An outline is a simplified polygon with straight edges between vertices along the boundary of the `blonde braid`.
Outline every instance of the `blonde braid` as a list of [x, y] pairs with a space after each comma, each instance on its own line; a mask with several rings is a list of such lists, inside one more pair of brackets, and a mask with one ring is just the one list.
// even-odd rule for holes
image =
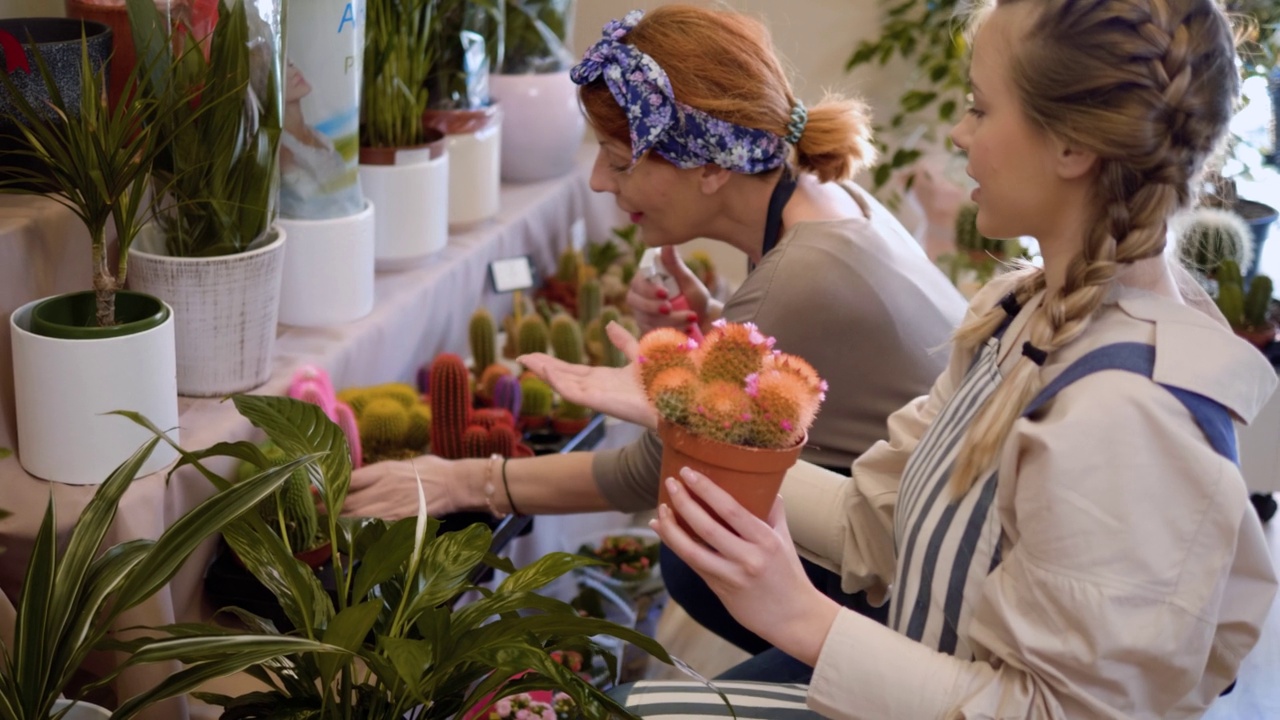
[[[1068, 92], [1057, 99], [1045, 93], [1046, 86], [1022, 83], [1022, 95], [1049, 99], [1030, 103], [1030, 115], [1050, 131], [1097, 152], [1102, 159], [1094, 195], [1101, 210], [1086, 237], [1081, 253], [1069, 263], [1062, 288], [1046, 297], [1028, 323], [1029, 342], [1050, 356], [1083, 334], [1111, 288], [1120, 265], [1161, 254], [1164, 248], [1167, 218], [1188, 204], [1192, 183], [1226, 124], [1219, 107], [1204, 113], [1199, 96], [1216, 78], [1193, 78], [1191, 58], [1196, 54], [1189, 19], [1198, 19], [1201, 27], [1221, 17], [1204, 7], [1205, 0], [1189, 0], [1176, 13], [1165, 0], [1113, 0], [1087, 4], [1058, 0], [1043, 10], [1030, 37], [1047, 34], [1060, 53], [1074, 43], [1071, 32], [1089, 28], [1097, 35], [1100, 18], [1112, 19], [1117, 13], [1133, 24], [1129, 32], [1106, 29], [1119, 37], [1094, 39], [1098, 46], [1119, 46], [1122, 59], [1149, 60], [1137, 71], [1121, 62], [1102, 62], [1101, 67], [1114, 67], [1107, 89], [1125, 85], [1124, 94], [1116, 89], [1107, 128], [1120, 124], [1131, 129], [1129, 136], [1147, 140], [1106, 147], [1107, 129], [1083, 130], [1078, 117], [1063, 118], [1063, 105], [1075, 102]], [[951, 474], [951, 489], [956, 496], [964, 494], [995, 461], [1013, 425], [1042, 387], [1039, 364], [1021, 356], [975, 417], [966, 434]], [[968, 323], [957, 332], [957, 345], [972, 349], [995, 330], [1004, 312], [997, 308]], [[1044, 284], [1041, 276], [1022, 278], [1016, 286], [1020, 302], [1028, 289]], [[1023, 56], [1019, 80], [1026, 80], [1035, 65]], [[1210, 47], [1220, 38], [1207, 32], [1201, 47]], [[1100, 111], [1088, 108], [1075, 114], [1087, 117]], [[1052, 51], [1041, 54], [1041, 59], [1056, 57]], [[1130, 89], [1134, 83], [1146, 86], [1140, 90]], [[1055, 85], [1061, 79], [1044, 80]]]

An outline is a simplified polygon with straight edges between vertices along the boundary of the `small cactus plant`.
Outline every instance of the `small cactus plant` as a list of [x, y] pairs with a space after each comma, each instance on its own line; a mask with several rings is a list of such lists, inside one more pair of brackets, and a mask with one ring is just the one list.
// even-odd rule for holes
[[1252, 261], [1253, 249], [1251, 231], [1243, 219], [1235, 213], [1222, 209], [1203, 207], [1194, 211], [1179, 234], [1176, 243], [1176, 252], [1179, 262], [1188, 270], [1202, 277], [1211, 277], [1224, 261], [1233, 261], [1239, 267], [1248, 267]]
[[431, 424], [430, 428], [431, 448], [433, 453], [445, 459], [459, 459], [464, 457], [463, 435], [469, 423], [472, 402], [468, 370], [460, 357], [449, 352], [437, 356], [431, 364], [430, 377]]
[[550, 329], [551, 343], [554, 354], [559, 359], [569, 363], [578, 364], [583, 364], [585, 351], [581, 329], [577, 321], [566, 314], [560, 314], [553, 319]]
[[585, 325], [600, 315], [602, 307], [602, 289], [600, 280], [593, 277], [584, 280], [578, 287], [577, 300], [577, 318], [580, 325]]
[[517, 329], [518, 336], [517, 345], [519, 354], [541, 353], [546, 352], [549, 340], [549, 332], [547, 324], [540, 315], [535, 313], [524, 316]]
[[[317, 509], [311, 493], [311, 482], [307, 468], [300, 468], [292, 473], [279, 490], [266, 498], [257, 506], [258, 513], [266, 523], [283, 537], [295, 554], [315, 547], [319, 529]], [[259, 446], [271, 467], [281, 466], [291, 459], [286, 453], [273, 443], [269, 441]], [[238, 477], [242, 481], [265, 469], [245, 461], [239, 466]]]
[[552, 408], [553, 396], [552, 388], [547, 383], [536, 377], [528, 377], [520, 381], [522, 394], [520, 417], [525, 419], [540, 417], [544, 418], [549, 416]]
[[817, 413], [828, 386], [803, 359], [772, 350], [774, 339], [763, 335], [752, 323], [736, 324], [717, 321], [701, 343], [670, 328], [652, 331], [641, 338], [638, 359], [641, 380], [649, 397], [662, 417], [697, 434], [726, 443], [765, 448], [788, 448], [801, 441]]
[[611, 306], [603, 310], [600, 316], [600, 328], [603, 335], [601, 348], [603, 352], [603, 364], [610, 367], [624, 367], [628, 364], [628, 360], [623, 352], [610, 341], [605, 330], [612, 321], [621, 324], [622, 317], [617, 308]]
[[492, 407], [508, 410], [514, 416], [519, 416], [521, 412], [522, 400], [522, 394], [521, 381], [511, 373], [496, 379], [492, 396]]
[[1234, 261], [1226, 260], [1221, 263], [1214, 274], [1217, 284], [1216, 304], [1232, 328], [1243, 334], [1273, 332], [1269, 318], [1269, 313], [1274, 286], [1270, 277], [1260, 274], [1254, 277], [1246, 289], [1239, 267]]
[[496, 362], [496, 340], [497, 336], [495, 323], [492, 316], [486, 308], [480, 307], [472, 314], [469, 324], [469, 339], [473, 362], [473, 366], [477, 375]]

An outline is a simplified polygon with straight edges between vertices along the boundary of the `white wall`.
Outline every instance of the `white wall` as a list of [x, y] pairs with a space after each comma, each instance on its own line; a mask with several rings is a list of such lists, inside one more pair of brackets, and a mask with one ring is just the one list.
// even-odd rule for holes
[[0, 18], [25, 17], [65, 17], [65, 6], [63, 0], [0, 0]]

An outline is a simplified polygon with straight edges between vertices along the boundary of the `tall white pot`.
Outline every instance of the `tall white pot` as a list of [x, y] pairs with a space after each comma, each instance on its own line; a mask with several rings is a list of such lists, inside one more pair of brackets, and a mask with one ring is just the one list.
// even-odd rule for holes
[[466, 230], [497, 216], [500, 208], [502, 113], [496, 103], [487, 107], [470, 110], [427, 110], [423, 117], [425, 126], [445, 133], [450, 158], [448, 222], [451, 230]]
[[55, 714], [64, 708], [71, 707], [70, 711], [63, 716], [63, 720], [107, 720], [111, 717], [111, 713], [102, 707], [86, 702], [78, 702], [72, 705], [72, 701], [63, 699], [55, 701], [54, 710]]
[[582, 142], [585, 128], [585, 119], [578, 103], [577, 88], [566, 71], [532, 74], [492, 74], [489, 79], [492, 98], [501, 102], [503, 117], [501, 135], [501, 179], [506, 182], [533, 182], [565, 175], [575, 167], [576, 154]]
[[278, 219], [278, 224], [290, 239], [285, 250], [279, 317], [279, 323], [307, 327], [321, 327], [341, 324], [363, 318], [374, 306], [375, 252], [375, 207], [365, 199], [364, 210], [354, 215], [324, 220]]
[[[178, 410], [175, 363], [175, 323], [173, 313], [160, 326], [135, 334], [97, 340], [48, 338], [30, 332], [30, 315], [38, 300], [19, 307], [10, 315], [18, 433], [18, 460], [28, 473], [47, 480], [76, 485], [99, 484], [153, 435], [123, 416], [103, 414], [116, 410], [131, 410], [143, 415], [178, 439]], [[177, 452], [162, 441], [139, 471], [143, 475], [160, 469], [174, 460]]]
[[267, 243], [260, 248], [239, 254], [205, 258], [170, 257], [165, 252], [162, 233], [156, 225], [145, 227], [130, 249], [129, 287], [157, 296], [172, 306], [175, 322], [178, 393], [185, 396], [212, 397], [250, 390], [263, 384], [270, 376], [281, 290], [285, 234], [277, 225], [268, 230]]
[[402, 270], [421, 264], [426, 258], [444, 248], [448, 241], [449, 170], [451, 161], [443, 135], [436, 132], [425, 145], [401, 149], [361, 148], [360, 178], [365, 197], [373, 204], [375, 221], [374, 240], [376, 269], [380, 271]]

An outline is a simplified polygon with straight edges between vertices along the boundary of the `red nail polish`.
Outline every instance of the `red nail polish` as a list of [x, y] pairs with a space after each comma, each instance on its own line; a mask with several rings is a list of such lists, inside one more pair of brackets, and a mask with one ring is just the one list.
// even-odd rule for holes
[[691, 313], [688, 317], [687, 322], [691, 325], [698, 325], [698, 317], [695, 313]]
[[662, 288], [658, 288], [656, 292], [656, 298], [664, 300], [668, 298], [668, 294], [666, 290]]
[[666, 315], [670, 313], [670, 306], [664, 303], [659, 309], [659, 313]]

